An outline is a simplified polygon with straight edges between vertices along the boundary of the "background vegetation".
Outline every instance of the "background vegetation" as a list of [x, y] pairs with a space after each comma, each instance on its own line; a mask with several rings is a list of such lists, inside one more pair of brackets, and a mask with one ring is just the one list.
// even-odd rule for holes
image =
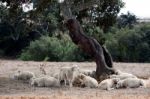
[[[7, 0], [7, 7], [1, 3], [6, 0], [1, 1], [0, 2], [0, 57], [9, 57], [18, 58], [24, 60], [29, 60], [44, 61], [42, 60], [51, 61], [90, 61], [90, 56], [80, 50], [77, 46], [73, 44], [68, 35], [68, 32], [63, 23], [63, 19], [60, 13], [60, 7], [59, 3], [55, 1], [48, 3], [36, 0], [33, 0], [35, 5], [34, 5], [38, 9], [34, 12], [35, 11], [24, 12], [17, 2]], [[99, 43], [107, 47], [110, 52], [112, 56], [114, 61], [127, 62], [150, 62], [150, 23], [141, 23], [137, 22], [137, 19], [135, 15], [130, 13], [120, 15], [119, 17], [117, 16], [120, 10], [125, 4], [120, 0], [102, 0], [103, 2], [100, 6], [95, 6], [79, 11], [73, 10], [73, 14], [75, 15], [80, 22], [86, 34], [97, 39]], [[80, 0], [74, 0], [74, 4], [78, 4]], [[48, 7], [43, 8], [44, 4], [48, 4]], [[35, 16], [35, 12], [39, 14]], [[41, 5], [38, 5], [39, 1]], [[9, 5], [8, 1], [11, 3]]]

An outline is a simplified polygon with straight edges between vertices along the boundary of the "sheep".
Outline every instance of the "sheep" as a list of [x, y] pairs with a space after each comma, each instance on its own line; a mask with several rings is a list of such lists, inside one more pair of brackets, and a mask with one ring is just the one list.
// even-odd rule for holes
[[129, 73], [123, 72], [119, 70], [116, 70], [116, 75], [123, 75], [130, 76], [134, 76], [134, 75]]
[[80, 73], [84, 74], [84, 75], [93, 77], [95, 73], [95, 71], [87, 70], [80, 70]]
[[28, 82], [31, 78], [35, 77], [34, 73], [29, 71], [19, 71], [15, 74], [14, 75], [14, 79], [20, 80]]
[[51, 76], [57, 79], [59, 79], [59, 73], [57, 72], [58, 73], [53, 73]]
[[97, 80], [89, 76], [83, 75], [85, 74], [82, 74], [78, 75], [79, 79], [81, 82], [81, 86], [83, 86], [93, 88], [97, 88], [98, 87], [98, 83]]
[[138, 78], [136, 76], [127, 74], [121, 74], [119, 75], [110, 75], [109, 78], [118, 78], [122, 80], [128, 78]]
[[70, 87], [72, 87], [72, 84], [74, 79], [77, 75], [79, 72], [79, 68], [76, 64], [75, 66], [69, 67], [62, 67], [60, 70], [59, 77], [59, 81], [65, 80], [64, 81], [66, 87], [67, 82], [68, 80], [69, 86]]
[[142, 80], [137, 78], [127, 78], [123, 80], [121, 80], [117, 83], [116, 88], [137, 88], [141, 86], [144, 86], [144, 84]]
[[53, 77], [48, 76], [44, 76], [42, 77], [36, 78], [32, 78], [30, 83], [32, 87], [33, 86], [44, 87], [59, 87], [60, 85], [60, 84], [59, 80]]
[[108, 91], [116, 88], [115, 87], [115, 86], [120, 79], [118, 78], [113, 78], [111, 79], [106, 79], [100, 82], [100, 85], [99, 83], [98, 88], [102, 89], [103, 90], [108, 90]]

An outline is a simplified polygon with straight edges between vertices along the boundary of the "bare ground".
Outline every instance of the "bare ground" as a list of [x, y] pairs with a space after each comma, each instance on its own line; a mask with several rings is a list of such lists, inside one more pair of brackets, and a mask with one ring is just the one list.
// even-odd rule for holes
[[[31, 87], [29, 84], [14, 80], [12, 77], [15, 71], [20, 70], [28, 70], [34, 72], [37, 76], [41, 75], [41, 73], [39, 69], [40, 65], [40, 64], [44, 64], [45, 69], [48, 74], [52, 74], [53, 72], [57, 72], [60, 67], [65, 66], [70, 66], [74, 64], [76, 64], [82, 69], [86, 69], [95, 70], [96, 66], [94, 62], [68, 62], [37, 62], [29, 61], [7, 60], [0, 60], [0, 99], [26, 99], [50, 99], [48, 98], [55, 99], [82, 99], [99, 99], [97, 98], [106, 99], [117, 99], [115, 98], [122, 99], [150, 99], [150, 88], [144, 88], [124, 89], [120, 89], [108, 91], [98, 89], [86, 88], [81, 88], [77, 87], [71, 88], [72, 89], [61, 87], [63, 88], [47, 88]], [[149, 78], [150, 76], [150, 64], [148, 63], [114, 63], [114, 67], [123, 71], [131, 73], [141, 78]]]

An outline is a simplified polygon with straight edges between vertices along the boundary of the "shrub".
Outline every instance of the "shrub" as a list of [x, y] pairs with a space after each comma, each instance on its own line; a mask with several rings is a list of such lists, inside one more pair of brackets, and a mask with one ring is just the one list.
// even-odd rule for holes
[[149, 62], [150, 60], [150, 53], [149, 34], [150, 29], [149, 25], [145, 25], [145, 24], [143, 25], [138, 25], [133, 28], [133, 29], [126, 28], [118, 29], [114, 29], [113, 27], [113, 32], [111, 33], [106, 34], [105, 36], [107, 40], [106, 43], [106, 45], [108, 49], [112, 55], [114, 60], [116, 61], [131, 62]]
[[82, 51], [79, 51], [76, 45], [74, 45], [70, 39], [68, 37], [59, 39], [55, 37], [52, 37], [44, 36], [42, 37], [38, 40], [31, 42], [29, 47], [28, 47], [24, 50], [23, 51], [23, 52], [20, 57], [23, 60], [30, 60], [41, 61], [45, 60], [52, 61], [82, 61], [86, 60]]

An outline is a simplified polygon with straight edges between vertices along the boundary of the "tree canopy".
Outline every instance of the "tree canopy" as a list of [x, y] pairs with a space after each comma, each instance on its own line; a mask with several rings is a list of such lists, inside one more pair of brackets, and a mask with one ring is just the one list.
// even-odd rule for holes
[[[65, 14], [68, 16], [70, 15], [76, 18], [80, 23], [84, 30], [87, 35], [96, 38], [99, 43], [107, 46], [113, 57], [116, 61], [139, 61], [144, 62], [149, 61], [149, 38], [149, 24], [139, 23], [136, 21], [137, 19], [135, 15], [131, 13], [121, 14], [119, 17], [117, 16], [120, 10], [125, 4], [120, 0], [65, 0], [65, 2], [60, 3], [56, 0], [0, 0], [0, 56], [5, 55], [19, 57], [22, 55], [22, 59], [30, 60], [45, 60], [43, 59], [62, 61], [66, 60], [75, 61], [84, 61], [90, 60], [89, 56], [87, 55], [74, 45], [71, 42], [68, 36], [68, 32], [64, 24], [65, 18], [61, 15]], [[52, 46], [53, 48], [48, 51], [43, 51], [43, 53], [46, 52], [46, 54], [43, 54], [42, 59], [31, 51], [39, 52], [41, 50], [46, 50], [41, 47], [44, 46]], [[51, 41], [53, 41], [53, 38], [56, 38], [54, 43], [59, 45], [61, 45], [58, 50], [56, 46], [51, 45]], [[33, 9], [28, 11], [24, 11], [22, 6], [28, 9], [30, 7], [33, 3]], [[68, 52], [70, 56], [61, 58], [58, 57], [68, 55]], [[56, 52], [60, 52], [60, 55], [52, 54]], [[130, 53], [131, 50], [138, 53]], [[48, 52], [52, 52], [52, 53], [48, 55]], [[50, 51], [55, 48], [55, 51]], [[72, 57], [74, 53], [76, 56]], [[146, 58], [140, 57], [141, 55]], [[44, 44], [41, 42], [47, 42]], [[70, 11], [67, 10], [69, 7]], [[38, 42], [39, 44], [35, 43]], [[138, 45], [138, 47], [135, 46]]]

